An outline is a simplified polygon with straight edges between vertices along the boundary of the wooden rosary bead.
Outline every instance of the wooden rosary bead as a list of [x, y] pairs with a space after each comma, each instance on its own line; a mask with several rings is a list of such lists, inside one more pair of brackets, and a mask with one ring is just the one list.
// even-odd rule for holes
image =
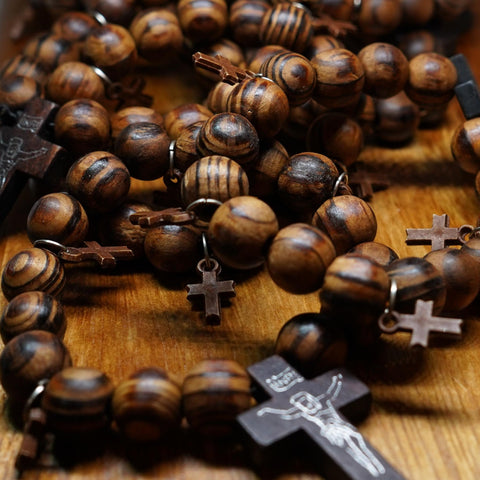
[[284, 52], [275, 55], [263, 63], [260, 68], [260, 73], [266, 77], [274, 81], [286, 94], [290, 105], [298, 106], [306, 102], [312, 95], [316, 82], [316, 71], [308, 60], [300, 54], [292, 52]]
[[141, 180], [153, 180], [162, 177], [167, 171], [169, 167], [169, 148], [170, 140], [164, 128], [154, 123], [142, 122], [130, 125], [120, 132], [114, 144], [114, 152], [125, 164], [131, 176]]
[[330, 16], [336, 19], [344, 21], [350, 21], [355, 12], [355, 4], [354, 0], [327, 0], [329, 1], [324, 1], [321, 7], [321, 12]]
[[233, 268], [242, 269], [249, 269], [257, 267], [263, 264], [269, 241], [278, 233], [278, 222], [274, 212], [267, 204], [255, 197], [246, 196], [232, 198], [221, 205], [215, 212], [210, 221], [208, 228], [208, 235], [209, 243], [216, 257], [224, 264]]
[[328, 50], [335, 49], [344, 49], [345, 47], [341, 41], [334, 37], [330, 35], [314, 35], [310, 43], [306, 52], [306, 58], [312, 58], [318, 54]]
[[90, 99], [74, 99], [64, 104], [58, 111], [55, 118], [55, 124], [54, 129], [56, 141], [63, 146], [70, 152], [78, 156], [85, 154], [94, 150], [100, 150], [108, 148], [110, 140], [110, 120], [107, 110], [99, 103]]
[[288, 2], [280, 2], [270, 8], [264, 15], [260, 29], [260, 38], [263, 44], [280, 45], [290, 50], [297, 52], [303, 52], [309, 44], [313, 35], [313, 28], [311, 15], [302, 5]]
[[394, 31], [399, 25], [402, 19], [402, 10], [400, 0], [362, 0], [360, 11], [358, 15], [357, 23], [362, 33], [366, 35], [375, 36], [380, 36], [388, 34]]
[[399, 47], [405, 55], [408, 60], [412, 59], [416, 56], [423, 53], [437, 52], [441, 53], [440, 48], [437, 44], [435, 36], [430, 32], [426, 30], [417, 30], [400, 35]]
[[98, 24], [93, 17], [84, 12], [76, 11], [66, 12], [54, 21], [51, 28], [51, 33], [71, 42], [82, 42]]
[[197, 140], [201, 130], [205, 122], [204, 121], [200, 121], [183, 129], [175, 143], [174, 152], [175, 167], [182, 172], [184, 172], [196, 161], [200, 159], [200, 155], [197, 149]]
[[63, 104], [74, 99], [90, 99], [100, 101], [105, 97], [105, 89], [102, 80], [94, 71], [91, 67], [81, 62], [66, 62], [55, 69], [49, 78], [46, 86], [46, 90], [48, 98], [58, 104]]
[[327, 235], [316, 228], [304, 223], [295, 223], [281, 229], [273, 239], [268, 252], [267, 266], [272, 280], [283, 289], [293, 294], [304, 294], [313, 292], [321, 288], [326, 270], [336, 256], [335, 248]]
[[274, 55], [284, 52], [288, 52], [289, 50], [279, 45], [266, 45], [259, 48], [254, 52], [253, 56], [249, 59], [248, 69], [256, 73], [259, 73], [261, 65]]
[[395, 303], [395, 310], [408, 313], [413, 313], [416, 299], [421, 299], [424, 301], [434, 301], [433, 312], [438, 314], [443, 309], [446, 298], [446, 292], [445, 281], [441, 274], [433, 264], [424, 259], [415, 257], [407, 257], [392, 262], [386, 269], [390, 278], [396, 282], [397, 287], [397, 291]]
[[183, 410], [190, 427], [199, 433], [206, 436], [223, 436], [231, 434], [235, 427], [237, 415], [251, 407], [252, 401], [250, 393], [250, 378], [245, 369], [233, 360], [205, 360], [196, 365], [185, 377], [182, 389], [183, 401]]
[[109, 419], [107, 410], [113, 393], [114, 387], [109, 378], [102, 372], [92, 368], [70, 367], [55, 374], [47, 385], [43, 396], [41, 404], [47, 415], [47, 424], [49, 429], [57, 434], [80, 434], [96, 433], [108, 426]]
[[137, 5], [135, 0], [89, 0], [90, 4], [90, 9], [100, 13], [110, 24], [117, 24], [125, 27], [128, 26], [134, 17]]
[[48, 73], [44, 66], [38, 61], [30, 59], [23, 55], [17, 55], [4, 61], [0, 68], [0, 77], [3, 78], [12, 75], [16, 75], [31, 78], [41, 85], [44, 85], [48, 77]]
[[178, 17], [180, 24], [185, 36], [193, 42], [200, 42], [211, 43], [222, 36], [228, 24], [228, 8], [225, 0], [180, 0], [177, 6]]
[[163, 370], [159, 368], [148, 368], [137, 371], [126, 380], [120, 383], [115, 389], [112, 400], [112, 413], [114, 421], [122, 434], [131, 441], [140, 442], [147, 442], [156, 441], [167, 435], [174, 429], [180, 427], [181, 413], [181, 390], [179, 385]]
[[128, 171], [124, 164], [114, 155], [108, 152], [102, 151], [97, 151], [86, 155], [75, 162], [70, 168], [67, 175], [66, 181], [69, 192], [77, 198], [87, 210], [104, 213], [115, 209], [124, 202], [128, 194], [130, 186], [130, 176]]
[[197, 138], [197, 148], [202, 157], [213, 155], [218, 155], [227, 156], [242, 166], [248, 165], [257, 158], [259, 151], [259, 138], [252, 124], [244, 116], [234, 113], [229, 113], [225, 112], [214, 115], [204, 122]]
[[365, 74], [362, 64], [357, 56], [348, 50], [344, 49], [331, 49], [320, 53], [311, 59], [311, 63], [316, 71], [317, 76], [316, 89], [315, 87], [313, 98], [327, 108], [340, 108], [357, 103], [360, 97], [365, 80]]
[[62, 339], [66, 329], [66, 321], [64, 311], [62, 304], [50, 295], [40, 291], [25, 292], [13, 298], [6, 307], [0, 320], [0, 332], [2, 340], [6, 344], [13, 338], [23, 333], [34, 330], [38, 330], [47, 331]]
[[478, 270], [478, 274], [480, 277], [480, 237], [472, 236], [467, 242], [462, 245], [461, 249], [470, 255], [470, 258], [476, 266]]
[[180, 51], [183, 45], [183, 34], [177, 16], [172, 12], [165, 8], [155, 8], [147, 10], [143, 10], [138, 13], [133, 20], [129, 28], [132, 36], [136, 43], [139, 55], [142, 57], [155, 63], [166, 63], [175, 55]]
[[194, 201], [200, 198], [212, 198], [223, 202], [233, 197], [244, 195], [248, 195], [249, 189], [248, 177], [242, 167], [236, 162], [227, 157], [217, 155], [213, 155], [199, 159], [187, 169], [182, 179], [181, 186], [181, 195], [184, 206], [187, 206]]
[[457, 80], [457, 73], [454, 65], [448, 58], [436, 53], [424, 53], [417, 56], [410, 61], [410, 69], [409, 78], [405, 90], [410, 99], [416, 103], [421, 107], [428, 108], [433, 108], [445, 105], [450, 101], [454, 94], [454, 90]]
[[27, 220], [27, 231], [29, 238], [33, 243], [37, 240], [46, 239], [61, 243], [66, 246], [79, 244], [83, 242], [88, 234], [89, 226], [89, 221], [86, 213], [80, 202], [70, 195], [66, 193], [54, 193], [43, 196], [35, 202], [30, 211]]
[[302, 105], [296, 106], [291, 106], [288, 118], [282, 128], [282, 132], [290, 138], [297, 141], [305, 141], [310, 127], [314, 121], [325, 109], [312, 99], [310, 99]]
[[[221, 38], [215, 42], [211, 44], [205, 49], [205, 53], [209, 55], [214, 57], [218, 55], [228, 59], [232, 64], [241, 68], [246, 68], [246, 63], [243, 51], [239, 45], [233, 41], [227, 38]], [[218, 75], [215, 74], [213, 79], [216, 83], [218, 80]]]
[[386, 245], [373, 241], [356, 244], [349, 252], [348, 252], [359, 256], [363, 256], [369, 258], [384, 267], [386, 267], [399, 258], [397, 253], [392, 249]]
[[335, 160], [339, 161], [347, 167], [351, 166], [358, 158], [364, 146], [364, 137], [362, 129], [356, 120], [342, 113], [336, 112], [328, 112], [319, 116], [309, 125], [306, 142], [307, 142], [307, 150], [321, 153]]
[[2, 386], [9, 398], [12, 408], [21, 410], [31, 394], [41, 380], [48, 379], [58, 372], [71, 365], [71, 356], [63, 343], [55, 334], [45, 331], [35, 330], [20, 334], [6, 344], [0, 355], [0, 381]]
[[199, 230], [188, 225], [164, 225], [147, 230], [144, 246], [145, 254], [150, 263], [158, 270], [171, 273], [185, 273], [193, 270], [201, 255], [200, 242], [200, 234]]
[[183, 129], [191, 125], [200, 121], [205, 121], [214, 114], [207, 108], [200, 104], [192, 103], [190, 104], [185, 104], [175, 108], [168, 113], [165, 117], [165, 121], [164, 125], [169, 137], [173, 140], [177, 139]]
[[163, 116], [151, 108], [139, 106], [125, 108], [113, 113], [110, 119], [112, 141], [115, 141], [121, 131], [128, 126], [135, 123], [145, 122], [154, 123], [160, 126], [164, 125]]
[[338, 171], [334, 163], [326, 156], [312, 152], [306, 152], [297, 154], [291, 157], [288, 163], [280, 175], [278, 181], [278, 189], [280, 197], [285, 205], [290, 209], [294, 211], [305, 212], [312, 212], [328, 199], [332, 196], [335, 183], [339, 175]]
[[448, 0], [435, 0], [436, 6], [436, 14], [441, 18], [445, 20], [450, 21], [454, 18], [460, 16], [463, 12], [467, 10], [471, 3], [474, 3], [470, 0], [458, 0], [454, 1]]
[[41, 87], [34, 79], [22, 76], [14, 75], [13, 75], [0, 78], [0, 104], [4, 104], [13, 110], [22, 109], [32, 100], [37, 97], [41, 97], [43, 92]]
[[397, 94], [403, 90], [408, 79], [409, 73], [409, 64], [407, 59], [400, 49], [390, 44], [377, 42], [368, 45], [359, 52], [358, 57], [362, 63], [365, 74], [365, 83], [363, 89], [364, 92], [376, 98], [389, 98]]
[[211, 89], [208, 95], [206, 103], [208, 109], [215, 113], [221, 113], [227, 111], [228, 99], [229, 96], [234, 87], [235, 86], [222, 82], [217, 82]]
[[230, 10], [229, 23], [233, 39], [239, 44], [245, 47], [254, 47], [260, 45], [260, 39], [259, 32], [262, 21], [265, 14], [271, 5], [265, 0], [235, 0], [230, 6]]
[[318, 313], [303, 313], [293, 317], [283, 325], [277, 337], [275, 347], [275, 353], [283, 357], [306, 378], [315, 377], [334, 368], [345, 366], [348, 349], [344, 334], [328, 317]]
[[401, 0], [402, 16], [402, 23], [411, 26], [419, 26], [427, 24], [433, 17], [435, 10], [435, 0]]
[[65, 284], [65, 275], [63, 267], [58, 258], [48, 251], [37, 248], [29, 248], [19, 252], [10, 259], [4, 268], [2, 275], [2, 290], [6, 298], [10, 300], [21, 293], [29, 291], [42, 291], [54, 295], [60, 294]]
[[364, 138], [371, 136], [373, 132], [376, 119], [376, 115], [375, 104], [374, 100], [370, 95], [362, 94], [358, 103], [354, 111], [354, 115], [357, 122], [361, 127], [363, 132]]
[[312, 220], [313, 225], [327, 234], [332, 241], [338, 255], [342, 255], [359, 243], [373, 241], [376, 235], [377, 229], [377, 223], [375, 215], [369, 204], [363, 200], [353, 195], [341, 195], [326, 200], [316, 211]]
[[126, 75], [132, 71], [137, 61], [137, 52], [135, 42], [128, 30], [119, 25], [108, 24], [96, 28], [86, 37], [83, 47], [83, 54], [87, 60], [99, 68], [113, 81], [120, 80]]
[[442, 311], [455, 312], [462, 310], [472, 303], [479, 291], [480, 287], [480, 276], [477, 267], [467, 252], [461, 249], [456, 249], [446, 248], [429, 252], [424, 258], [435, 266], [445, 280], [446, 294], [445, 304]]
[[252, 78], [235, 85], [231, 92], [227, 103], [228, 111], [240, 114], [247, 118], [252, 124], [260, 137], [266, 137], [270, 138], [278, 134], [289, 115], [289, 107], [288, 98], [280, 87], [270, 80], [263, 78]]
[[456, 129], [452, 138], [451, 145], [452, 154], [458, 165], [461, 169], [469, 173], [476, 174], [480, 169], [480, 118], [473, 118], [465, 122]]

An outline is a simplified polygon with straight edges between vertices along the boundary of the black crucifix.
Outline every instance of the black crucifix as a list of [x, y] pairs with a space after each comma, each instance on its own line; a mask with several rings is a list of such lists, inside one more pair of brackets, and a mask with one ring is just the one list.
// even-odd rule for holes
[[107, 98], [117, 101], [116, 110], [132, 106], [139, 106], [150, 107], [153, 102], [153, 98], [149, 95], [143, 93], [146, 83], [144, 79], [140, 77], [136, 77], [131, 80], [123, 84], [119, 82], [116, 82], [108, 84], [106, 91]]
[[195, 67], [203, 69], [214, 73], [218, 75], [222, 81], [231, 85], [234, 85], [246, 79], [255, 77], [255, 73], [251, 71], [239, 68], [234, 65], [226, 58], [220, 55], [214, 57], [197, 51], [192, 57]]
[[455, 93], [464, 115], [467, 120], [478, 117], [480, 116], [480, 90], [467, 60], [464, 55], [458, 54], [450, 58], [450, 59], [455, 66], [457, 71], [457, 84], [455, 87]]
[[358, 197], [365, 200], [371, 199], [375, 190], [387, 188], [390, 184], [388, 177], [385, 174], [373, 172], [369, 172], [365, 170], [356, 170], [348, 173], [349, 184], [354, 190]]
[[94, 260], [103, 268], [111, 268], [115, 266], [117, 258], [133, 258], [134, 255], [132, 250], [125, 246], [102, 246], [94, 241], [85, 241], [84, 243], [86, 247], [79, 248], [71, 247], [67, 247], [59, 252], [57, 254], [61, 260], [69, 262], [80, 262], [88, 260]]
[[442, 249], [449, 245], [460, 245], [461, 242], [458, 228], [449, 228], [449, 224], [450, 220], [447, 214], [439, 215], [433, 214], [432, 228], [428, 229], [406, 229], [407, 237], [405, 242], [409, 245], [426, 245], [431, 244], [432, 248], [432, 251]]
[[237, 417], [238, 422], [257, 445], [264, 448], [269, 447], [301, 431], [318, 447], [323, 473], [327, 478], [365, 480], [370, 479], [398, 480], [403, 478], [362, 436], [355, 427], [347, 422], [343, 416], [358, 418], [367, 414], [371, 403], [371, 395], [368, 387], [345, 369], [335, 369], [311, 380], [306, 380], [281, 357], [274, 355], [249, 367], [248, 370], [253, 380], [272, 398]]
[[61, 147], [41, 138], [47, 124], [53, 116], [57, 105], [51, 102], [37, 98], [28, 104], [25, 110], [15, 125], [0, 125], [0, 223], [4, 219], [29, 177], [35, 178], [40, 180], [44, 179], [55, 162], [66, 155], [65, 150]]

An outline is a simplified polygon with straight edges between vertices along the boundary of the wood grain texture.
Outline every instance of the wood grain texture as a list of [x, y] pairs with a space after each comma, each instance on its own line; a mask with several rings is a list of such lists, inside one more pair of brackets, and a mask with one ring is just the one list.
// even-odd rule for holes
[[[221, 327], [205, 326], [199, 312], [192, 312], [181, 282], [157, 275], [152, 268], [136, 265], [121, 267], [112, 274], [79, 267], [69, 268], [67, 285], [63, 297], [68, 323], [65, 342], [72, 355], [74, 365], [98, 368], [111, 377], [115, 385], [141, 367], [156, 365], [181, 378], [197, 363], [207, 358], [229, 358], [247, 366], [273, 353], [275, 339], [281, 326], [295, 314], [319, 311], [318, 295], [295, 296], [276, 287], [265, 270], [237, 277], [237, 295], [230, 308], [223, 308]], [[479, 307], [478, 301], [465, 315], [465, 333], [463, 339], [445, 347], [435, 346], [422, 355], [407, 351], [408, 333], [385, 339], [377, 354], [380, 361], [356, 368], [373, 392], [372, 412], [358, 429], [388, 461], [411, 480], [435, 479], [474, 480], [480, 477], [478, 450], [480, 439], [480, 392], [478, 379], [480, 338]], [[396, 181], [389, 189], [375, 193], [371, 203], [378, 221], [377, 240], [390, 246], [402, 256], [422, 256], [430, 249], [425, 246], [405, 246], [405, 229], [430, 226], [433, 213], [449, 213], [452, 227], [477, 222], [479, 203], [475, 196], [473, 177], [461, 171], [451, 158], [450, 139], [462, 118], [455, 100], [448, 110], [446, 123], [438, 129], [417, 131], [413, 143], [400, 149], [367, 148], [360, 157], [373, 169], [387, 174]], [[124, 448], [113, 442], [103, 455], [69, 467], [25, 472], [25, 480], [155, 479], [202, 480], [255, 480], [269, 477], [253, 471], [245, 460], [233, 451], [221, 446], [213, 453], [192, 444], [173, 440], [144, 454], [151, 459], [145, 469], [123, 455]], [[185, 101], [200, 102], [200, 89], [177, 80], [180, 67], [147, 79], [148, 91], [155, 94], [154, 108], [165, 112]], [[26, 190], [2, 227], [0, 241], [0, 265], [21, 249], [30, 246], [25, 230], [26, 214], [35, 199]], [[0, 417], [0, 480], [12, 480], [14, 458], [21, 441], [21, 436], [3, 413]], [[476, 77], [480, 78], [478, 47], [480, 43], [480, 3], [474, 2], [476, 26], [461, 42], [461, 50], [470, 58]], [[277, 472], [282, 480], [320, 480], [314, 472], [302, 470], [296, 459], [291, 459], [294, 473], [285, 468]], [[131, 197], [150, 201], [159, 184], [134, 181]], [[0, 2], [1, 22], [5, 22], [21, 9], [21, 2]], [[7, 58], [15, 52], [8, 42], [2, 41], [1, 58]], [[0, 36], [4, 40], [8, 29], [2, 28]], [[1, 297], [0, 307], [5, 308], [7, 301]]]

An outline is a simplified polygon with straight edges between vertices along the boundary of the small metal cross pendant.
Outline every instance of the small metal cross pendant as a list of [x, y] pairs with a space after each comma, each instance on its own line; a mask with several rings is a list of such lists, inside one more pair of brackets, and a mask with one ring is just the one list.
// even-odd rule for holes
[[326, 33], [336, 38], [347, 35], [348, 33], [355, 32], [358, 30], [357, 26], [350, 22], [346, 21], [337, 20], [329, 15], [323, 13], [319, 13], [313, 20], [313, 26], [316, 33]]
[[462, 229], [454, 228], [449, 228], [449, 218], [447, 214], [439, 215], [434, 214], [433, 217], [432, 227], [429, 229], [406, 229], [407, 237], [405, 242], [409, 245], [432, 245], [432, 250], [437, 250], [445, 248], [448, 245], [458, 245], [462, 244], [459, 232]]
[[349, 172], [348, 176], [349, 180], [349, 184], [353, 189], [358, 197], [365, 200], [371, 199], [375, 190], [387, 188], [390, 184], [390, 181], [387, 176], [381, 173], [371, 172], [364, 170], [356, 170], [352, 172]]
[[150, 107], [153, 102], [153, 98], [149, 95], [142, 93], [146, 83], [144, 79], [140, 77], [136, 77], [126, 83], [115, 82], [108, 85], [106, 91], [107, 98], [118, 102], [115, 108], [117, 110], [132, 106], [139, 106]]
[[254, 78], [255, 74], [254, 72], [237, 67], [231, 63], [228, 59], [220, 55], [213, 57], [200, 52], [197, 52], [192, 56], [195, 67], [217, 74], [220, 78], [220, 80], [231, 85], [239, 83], [247, 78]]
[[42, 449], [42, 445], [46, 430], [46, 414], [44, 410], [38, 407], [30, 409], [24, 428], [22, 442], [16, 458], [15, 465], [16, 469], [20, 472], [32, 467], [35, 463]]
[[94, 241], [86, 241], [83, 243], [87, 246], [81, 248], [67, 247], [56, 254], [61, 260], [69, 262], [80, 262], [88, 260], [94, 260], [103, 268], [111, 268], [116, 266], [116, 258], [133, 258], [134, 254], [132, 250], [125, 246], [102, 246]]
[[188, 212], [179, 207], [173, 207], [158, 211], [141, 212], [133, 214], [129, 217], [132, 224], [137, 225], [143, 228], [150, 228], [167, 224], [174, 224], [178, 225], [183, 224], [188, 224], [193, 222], [195, 217], [193, 212]]

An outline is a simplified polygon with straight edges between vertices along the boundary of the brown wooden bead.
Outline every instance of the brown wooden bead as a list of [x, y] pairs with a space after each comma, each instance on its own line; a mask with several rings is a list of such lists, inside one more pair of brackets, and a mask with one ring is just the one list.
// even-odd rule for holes
[[245, 47], [253, 47], [260, 44], [259, 29], [266, 11], [270, 8], [270, 4], [264, 0], [235, 0], [230, 6], [230, 13], [229, 22], [233, 38], [236, 42]]
[[305, 141], [309, 129], [314, 121], [325, 109], [312, 99], [310, 99], [302, 105], [296, 106], [291, 106], [288, 118], [282, 128], [282, 132], [292, 139], [299, 141], [300, 140]]
[[354, 14], [355, 4], [354, 0], [329, 0], [321, 3], [324, 3], [321, 7], [321, 12], [330, 16], [336, 19], [344, 21], [349, 21]]
[[276, 54], [289, 51], [282, 46], [278, 45], [267, 45], [257, 49], [249, 60], [248, 69], [254, 72], [258, 73], [262, 64], [270, 58]]
[[175, 167], [182, 172], [185, 172], [195, 161], [199, 160], [201, 156], [197, 149], [197, 142], [198, 136], [205, 121], [200, 121], [183, 129], [175, 143], [174, 155]]
[[438, 313], [442, 310], [445, 303], [446, 295], [445, 281], [439, 271], [435, 268], [433, 264], [424, 259], [413, 257], [408, 257], [393, 261], [387, 268], [389, 277], [397, 283], [397, 291], [394, 310], [410, 313], [414, 311], [414, 306], [417, 299], [434, 302], [433, 312]]
[[395, 30], [402, 20], [402, 12], [400, 0], [362, 0], [360, 11], [358, 16], [357, 23], [362, 33], [375, 36], [385, 35]]
[[249, 189], [248, 177], [240, 165], [236, 162], [227, 157], [216, 155], [202, 158], [190, 166], [186, 171], [182, 179], [181, 188], [181, 192], [182, 200], [185, 206], [200, 198], [211, 198], [221, 201], [225, 201], [233, 197], [244, 195], [248, 195]]
[[206, 103], [208, 109], [215, 113], [221, 113], [227, 111], [228, 98], [234, 86], [223, 82], [217, 82], [211, 89], [208, 95]]
[[181, 413], [181, 390], [179, 385], [163, 370], [159, 368], [148, 368], [137, 371], [126, 380], [120, 383], [115, 389], [112, 400], [112, 413], [114, 421], [122, 434], [131, 441], [144, 442], [156, 441], [168, 434], [174, 429], [180, 427]]
[[275, 236], [278, 230], [278, 222], [274, 212], [267, 204], [255, 197], [248, 196], [234, 197], [227, 201], [217, 209], [212, 217], [208, 227], [208, 235], [209, 243], [216, 257], [224, 264], [234, 268], [243, 269], [255, 268], [263, 263], [269, 241]]
[[429, 252], [424, 258], [435, 266], [445, 280], [446, 294], [445, 304], [442, 311], [455, 312], [462, 310], [472, 303], [479, 291], [480, 287], [480, 278], [477, 266], [471, 259], [471, 256], [464, 250], [446, 248]]
[[71, 167], [68, 172], [66, 180], [67, 186], [71, 194], [78, 198], [85, 208], [98, 212], [107, 212], [113, 210], [123, 203], [128, 194], [130, 186], [130, 176], [126, 167], [116, 156], [104, 151], [97, 151], [86, 155], [75, 162]]
[[332, 241], [338, 255], [342, 255], [359, 243], [371, 241], [375, 238], [377, 230], [377, 224], [375, 215], [369, 204], [363, 200], [353, 195], [340, 195], [327, 200], [316, 210], [312, 220], [312, 224], [327, 234]]
[[67, 11], [75, 10], [80, 8], [80, 4], [79, 4], [78, 0], [51, 0], [48, 2], [43, 2], [41, 5], [45, 7], [48, 14], [55, 18], [61, 15]]
[[56, 335], [62, 340], [66, 329], [66, 321], [63, 307], [61, 303], [49, 294], [39, 291], [30, 291], [18, 295], [12, 299], [5, 309], [0, 320], [0, 332], [2, 339], [5, 344], [15, 337], [25, 332], [36, 330], [40, 330], [47, 331]]
[[45, 390], [42, 400], [42, 407], [47, 415], [47, 425], [53, 432], [62, 434], [81, 434], [98, 432], [107, 426], [109, 420], [107, 410], [114, 388], [112, 383], [108, 377], [98, 370], [92, 368], [70, 367], [59, 372], [52, 377]]
[[105, 90], [103, 82], [99, 76], [95, 73], [91, 67], [81, 62], [66, 62], [55, 69], [49, 78], [46, 86], [46, 90], [48, 98], [57, 103], [62, 104], [74, 99], [90, 99], [100, 101], [104, 98]]
[[9, 397], [13, 408], [21, 409], [33, 391], [41, 380], [48, 379], [58, 372], [71, 365], [71, 358], [67, 349], [60, 339], [54, 334], [46, 331], [36, 330], [20, 334], [6, 344], [0, 356], [0, 381], [6, 393]]
[[66, 103], [59, 109], [55, 118], [55, 137], [56, 141], [72, 153], [79, 156], [91, 151], [105, 149], [108, 147], [110, 139], [110, 119], [107, 111], [102, 105], [95, 101], [90, 99], [75, 99]]
[[206, 107], [200, 104], [190, 103], [192, 104], [185, 104], [175, 108], [168, 113], [165, 117], [165, 128], [169, 136], [172, 140], [177, 139], [183, 129], [197, 122], [206, 120], [214, 114]]
[[401, 0], [402, 16], [402, 23], [411, 26], [418, 26], [427, 24], [430, 21], [434, 14], [435, 8], [435, 0]]
[[12, 75], [0, 78], [0, 104], [4, 104], [13, 110], [24, 108], [30, 101], [37, 97], [41, 97], [43, 92], [41, 87], [34, 79], [27, 77], [16, 75]]
[[236, 416], [251, 407], [252, 401], [250, 393], [250, 378], [245, 369], [233, 360], [205, 360], [196, 365], [185, 377], [182, 389], [183, 409], [190, 427], [201, 434], [208, 436], [221, 436], [231, 434], [235, 426]]
[[345, 48], [344, 44], [338, 39], [330, 35], [315, 35], [312, 39], [306, 52], [306, 58], [312, 58], [318, 54], [328, 50], [341, 48], [340, 49]]
[[128, 107], [120, 110], [112, 114], [110, 119], [111, 125], [112, 140], [115, 141], [121, 131], [129, 125], [136, 123], [145, 122], [154, 123], [160, 126], [164, 125], [163, 116], [151, 108], [138, 106], [134, 107]]
[[281, 229], [273, 239], [268, 252], [267, 266], [272, 280], [283, 289], [291, 293], [304, 294], [313, 292], [321, 288], [326, 270], [336, 256], [335, 248], [327, 235], [311, 225], [300, 223], [295, 223]]
[[65, 13], [55, 20], [51, 28], [52, 33], [71, 42], [80, 42], [84, 40], [92, 30], [98, 26], [98, 24], [93, 17], [83, 12], [77, 11], [71, 11]]
[[469, 5], [473, 3], [471, 0], [458, 0], [454, 1], [450, 0], [436, 0], [436, 14], [441, 18], [445, 20], [452, 20], [452, 17], [456, 17], [461, 15], [465, 11], [466, 11]]
[[4, 77], [12, 75], [17, 75], [31, 78], [41, 85], [44, 85], [48, 77], [48, 73], [44, 66], [38, 61], [30, 59], [23, 55], [17, 55], [4, 61], [0, 68], [0, 77]]
[[415, 30], [401, 35], [399, 41], [399, 47], [403, 52], [408, 60], [412, 59], [416, 56], [423, 53], [437, 52], [441, 53], [440, 48], [437, 44], [435, 36], [430, 32], [426, 30]]
[[138, 13], [133, 20], [129, 28], [132, 35], [137, 45], [138, 52], [140, 56], [155, 63], [165, 63], [168, 61], [181, 50], [183, 43], [183, 34], [177, 16], [172, 12], [164, 8], [155, 8], [147, 10], [143, 10]]
[[328, 112], [316, 118], [314, 122], [310, 124], [307, 135], [307, 150], [321, 153], [335, 160], [339, 161], [347, 167], [352, 165], [358, 158], [364, 146], [364, 137], [362, 129], [356, 121], [343, 113], [333, 112]]
[[480, 169], [480, 118], [473, 118], [465, 122], [456, 129], [452, 138], [451, 147], [452, 155], [461, 169], [469, 173], [476, 174]]
[[37, 240], [44, 239], [52, 240], [68, 246], [82, 243], [88, 234], [89, 222], [86, 212], [78, 200], [66, 193], [52, 193], [41, 197], [32, 207], [27, 218], [27, 232], [32, 243]]
[[222, 36], [228, 24], [228, 9], [225, 0], [180, 0], [177, 7], [179, 21], [185, 36], [194, 42], [212, 42]]
[[295, 211], [308, 212], [312, 212], [320, 205], [332, 196], [334, 186], [339, 174], [335, 164], [327, 157], [323, 155], [311, 152], [305, 152], [292, 156], [278, 179], [278, 188], [280, 197], [285, 204], [289, 208]]
[[108, 23], [121, 25], [127, 27], [131, 22], [136, 10], [136, 0], [89, 0], [91, 5], [91, 9], [98, 12], [105, 17]]
[[362, 95], [353, 113], [357, 122], [361, 127], [365, 138], [372, 135], [374, 129], [374, 125], [376, 120], [376, 116], [375, 103], [373, 98], [368, 95], [362, 94]]
[[303, 52], [309, 44], [313, 35], [312, 19], [310, 13], [302, 6], [297, 4], [286, 2], [281, 2], [270, 8], [264, 15], [260, 29], [260, 37], [263, 44], [272, 44], [279, 45], [296, 52]]
[[199, 260], [201, 256], [200, 243], [200, 231], [188, 225], [163, 225], [148, 230], [146, 235], [144, 247], [146, 257], [155, 268], [163, 272], [178, 273], [188, 272], [194, 270], [196, 264]]
[[29, 291], [43, 291], [52, 295], [56, 295], [61, 292], [65, 284], [65, 275], [63, 267], [58, 258], [48, 251], [37, 248], [29, 248], [19, 252], [10, 259], [4, 268], [2, 275], [2, 290], [6, 298], [10, 300], [21, 293]]
[[389, 247], [381, 243], [371, 241], [369, 242], [363, 242], [356, 245], [348, 252], [356, 255], [363, 256], [369, 258], [384, 267], [390, 265], [391, 263], [399, 258], [397, 253]]
[[461, 249], [470, 255], [470, 258], [476, 266], [478, 270], [478, 274], [480, 278], [480, 237], [472, 236], [467, 242], [462, 245]]
[[137, 53], [135, 41], [127, 30], [119, 25], [108, 24], [96, 28], [88, 35], [83, 46], [83, 53], [87, 60], [91, 62], [98, 67], [112, 80], [119, 80], [125, 75], [132, 71], [135, 66], [137, 59]]
[[345, 366], [348, 348], [344, 334], [328, 317], [317, 313], [304, 313], [295, 316], [283, 325], [276, 339], [275, 353], [283, 357], [306, 378], [312, 378], [334, 368]]
[[310, 60], [317, 73], [317, 81], [313, 98], [323, 105], [328, 108], [338, 108], [357, 103], [360, 97], [362, 89], [364, 85], [365, 77], [363, 66], [357, 56], [345, 49], [332, 49], [319, 53]]
[[287, 97], [281, 88], [273, 82], [264, 78], [252, 78], [235, 85], [230, 94], [227, 105], [230, 112], [241, 114], [249, 120], [255, 128], [260, 137], [272, 137], [278, 134], [289, 115], [289, 105]]
[[417, 56], [410, 61], [410, 72], [408, 81], [405, 90], [410, 99], [422, 107], [429, 108], [442, 106], [448, 103], [454, 95], [454, 90], [457, 80], [457, 73], [454, 65], [448, 58], [436, 53], [424, 53]]

